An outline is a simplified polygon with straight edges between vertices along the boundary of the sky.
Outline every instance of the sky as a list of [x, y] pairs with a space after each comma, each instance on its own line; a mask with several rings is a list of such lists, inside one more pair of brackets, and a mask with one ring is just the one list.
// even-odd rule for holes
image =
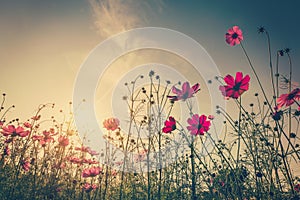
[[[25, 116], [30, 115], [39, 103], [54, 102], [63, 108], [72, 98], [73, 87], [78, 70], [91, 51], [103, 40], [117, 33], [137, 27], [162, 27], [182, 32], [199, 42], [206, 50], [217, 65], [222, 75], [229, 73], [233, 73], [238, 69], [251, 74], [250, 70], [239, 46], [231, 48], [224, 42], [224, 34], [228, 28], [234, 25], [239, 25], [244, 33], [244, 45], [257, 69], [262, 73], [268, 73], [267, 49], [265, 36], [257, 34], [257, 26], [264, 26], [270, 32], [273, 51], [288, 47], [292, 49], [291, 55], [293, 59], [294, 81], [298, 81], [300, 72], [299, 64], [300, 40], [299, 42], [300, 28], [297, 24], [300, 16], [297, 10], [299, 2], [295, 0], [281, 1], [229, 1], [222, 3], [216, 0], [208, 1], [198, 1], [194, 0], [184, 1], [175, 0], [157, 1], [136, 1], [132, 0], [122, 1], [113, 0], [109, 1], [102, 1], [102, 7], [95, 1], [82, 0], [62, 1], [57, 0], [49, 1], [25, 0], [26, 1], [14, 0], [10, 1], [0, 0], [0, 44], [1, 92], [7, 93], [7, 103], [16, 105], [19, 112], [23, 112]], [[283, 58], [281, 70], [287, 75], [286, 64]]]
[[[198, 42], [212, 58], [222, 76], [240, 71], [251, 76], [250, 90], [244, 95], [249, 102], [253, 101], [253, 94], [259, 91], [252, 72], [239, 45], [231, 47], [225, 43], [224, 35], [231, 26], [238, 25], [242, 29], [244, 37], [243, 44], [267, 91], [269, 90], [269, 67], [267, 43], [265, 35], [257, 33], [257, 27], [264, 26], [268, 31], [271, 37], [272, 61], [275, 62], [276, 50], [290, 48], [293, 66], [293, 81], [299, 82], [300, 68], [300, 28], [299, 24], [300, 14], [298, 9], [300, 5], [299, 1], [295, 0], [279, 1], [256, 0], [248, 1], [186, 0], [155, 0], [151, 1], [127, 0], [67, 0], [63, 1], [59, 0], [44, 1], [36, 0], [0, 0], [0, 68], [1, 72], [0, 87], [0, 92], [6, 93], [6, 106], [15, 105], [15, 109], [8, 113], [8, 117], [17, 117], [24, 121], [34, 115], [39, 105], [47, 103], [56, 103], [55, 111], [70, 109], [69, 102], [73, 100], [73, 94], [77, 76], [82, 66], [96, 47], [108, 38], [115, 35], [134, 28], [153, 27], [162, 27], [180, 32], [190, 37]], [[192, 65], [179, 57], [166, 52], [150, 50], [144, 50], [119, 57], [109, 68], [98, 83], [95, 98], [95, 107], [100, 120], [109, 117], [113, 114], [108, 110], [111, 97], [118, 81], [123, 80], [126, 73], [130, 74], [134, 66], [142, 66], [149, 63], [160, 63], [177, 69], [183, 76], [193, 82], [200, 82], [202, 89], [200, 103], [205, 99], [210, 99], [204, 78], [194, 73]], [[289, 71], [287, 57], [282, 57], [280, 61], [280, 73], [287, 76]], [[210, 114], [210, 100], [198, 105], [201, 111]]]
[[[0, 66], [1, 72], [0, 91], [7, 94], [6, 102], [8, 106], [13, 104], [17, 107], [11, 116], [18, 115], [23, 121], [33, 115], [39, 105], [45, 103], [55, 103], [57, 110], [69, 108], [68, 103], [73, 100], [73, 94], [77, 76], [81, 67], [91, 53], [99, 44], [112, 36], [134, 28], [151, 27], [162, 27], [180, 32], [194, 39], [203, 47], [213, 60], [222, 76], [240, 71], [251, 76], [254, 80], [254, 76], [239, 45], [231, 47], [224, 42], [224, 35], [229, 27], [237, 24], [243, 31], [244, 39], [243, 43], [258, 73], [262, 77], [261, 82], [267, 89], [270, 82], [264, 77], [269, 75], [268, 52], [265, 34], [257, 34], [257, 27], [263, 26], [270, 32], [272, 52], [272, 60], [275, 61], [276, 50], [290, 48], [293, 65], [293, 81], [299, 82], [300, 69], [298, 65], [300, 61], [300, 29], [298, 22], [300, 15], [297, 9], [300, 3], [296, 0], [282, 1], [232, 1], [223, 2], [215, 0], [208, 1], [196, 0], [181, 1], [177, 0], [156, 0], [150, 1], [126, 0], [79, 0], [65, 1], [55, 0], [49, 1], [27, 0], [0, 0]], [[153, 62], [160, 63], [183, 69], [182, 73], [191, 81], [201, 81], [204, 88], [203, 94], [205, 98], [208, 92], [205, 88], [205, 83], [191, 72], [192, 68], [189, 63], [164, 52], [144, 51], [137, 55], [133, 54], [125, 58], [120, 58], [111, 66], [111, 70], [99, 82], [95, 100], [96, 107], [103, 118], [112, 115], [102, 107], [103, 101], [109, 102], [116, 81], [121, 79], [126, 70], [130, 71], [133, 67]], [[285, 56], [280, 61], [280, 73], [288, 76], [288, 63]], [[250, 98], [257, 90], [257, 83], [253, 81], [250, 86], [254, 89], [246, 94]], [[208, 112], [204, 103], [200, 109]]]

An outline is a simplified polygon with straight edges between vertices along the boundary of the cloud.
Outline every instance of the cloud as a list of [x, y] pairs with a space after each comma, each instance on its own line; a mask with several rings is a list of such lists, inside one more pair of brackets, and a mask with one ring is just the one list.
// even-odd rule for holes
[[151, 4], [145, 1], [131, 0], [89, 0], [90, 5], [93, 15], [95, 19], [95, 26], [98, 32], [103, 39], [115, 34], [134, 28], [141, 27], [147, 25], [149, 16], [151, 17], [157, 13], [162, 12], [164, 5], [163, 0], [156, 0], [151, 2]]

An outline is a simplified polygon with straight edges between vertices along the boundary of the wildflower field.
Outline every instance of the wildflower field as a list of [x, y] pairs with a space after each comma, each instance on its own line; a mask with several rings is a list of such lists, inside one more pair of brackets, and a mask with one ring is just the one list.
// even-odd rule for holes
[[[295, 171], [299, 168], [300, 156], [299, 130], [300, 102], [300, 87], [293, 81], [292, 64], [292, 56], [289, 48], [279, 50], [273, 55], [268, 31], [263, 27], [258, 27], [258, 32], [266, 38], [269, 63], [270, 74], [263, 79], [268, 79], [271, 90], [266, 91], [266, 86], [262, 85], [261, 78], [247, 53], [242, 30], [237, 26], [232, 26], [225, 35], [225, 40], [230, 51], [231, 46], [240, 47], [252, 71], [250, 75], [237, 70], [236, 74], [227, 74], [223, 77], [212, 77], [211, 82], [218, 82], [219, 88], [214, 89], [224, 96], [224, 101], [234, 104], [234, 110], [230, 112], [218, 105], [213, 113], [195, 113], [194, 100], [202, 92], [200, 83], [180, 82], [165, 80], [162, 74], [158, 74], [150, 69], [146, 74], [142, 74], [130, 83], [124, 84], [128, 89], [128, 95], [123, 98], [127, 105], [129, 121], [128, 130], [122, 130], [120, 124], [124, 122], [116, 116], [108, 117], [101, 125], [106, 131], [103, 138], [107, 145], [99, 152], [84, 144], [85, 138], [80, 137], [74, 121], [75, 112], [61, 113], [62, 117], [43, 115], [56, 109], [54, 104], [41, 104], [34, 116], [28, 116], [28, 120], [22, 121], [18, 118], [18, 110], [5, 100], [10, 91], [2, 95], [0, 126], [0, 199], [6, 200], [37, 199], [100, 199], [125, 200], [134, 199], [163, 200], [188, 199], [192, 200], [205, 199], [300, 199], [300, 179]], [[289, 75], [285, 76], [279, 73], [281, 59], [286, 59], [289, 64]], [[189, 118], [181, 119], [175, 112], [178, 104], [182, 105]], [[218, 117], [224, 119], [222, 131], [215, 134], [215, 121]], [[256, 102], [248, 104], [244, 103], [244, 93], [251, 93]], [[140, 88], [134, 86], [142, 79], [148, 79], [149, 85]], [[258, 84], [257, 92], [250, 86], [253, 82]], [[11, 119], [7, 118], [7, 113], [13, 113], [16, 117]], [[117, 154], [118, 150], [124, 152], [121, 158]]]

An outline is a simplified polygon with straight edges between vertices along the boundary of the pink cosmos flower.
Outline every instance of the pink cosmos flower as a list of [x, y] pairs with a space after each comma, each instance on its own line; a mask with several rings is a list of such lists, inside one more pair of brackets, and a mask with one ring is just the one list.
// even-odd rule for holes
[[85, 157], [82, 161], [83, 163], [92, 164], [98, 164], [99, 162], [95, 160], [91, 159], [87, 159]]
[[176, 122], [174, 118], [175, 117], [170, 116], [169, 118], [170, 119], [165, 121], [165, 125], [162, 130], [164, 133], [169, 133], [176, 129]]
[[116, 175], [117, 177], [117, 171], [116, 170], [112, 170], [111, 173], [111, 175], [115, 177]]
[[11, 135], [12, 137], [16, 136], [25, 137], [29, 135], [29, 131], [25, 131], [23, 127], [19, 126], [16, 129], [14, 125], [9, 125], [5, 127], [2, 127], [2, 129], [1, 133], [5, 136], [9, 136]]
[[58, 139], [59, 145], [63, 147], [65, 147], [69, 145], [69, 139], [65, 136], [60, 136]]
[[68, 157], [67, 160], [74, 164], [78, 164], [80, 165], [84, 163], [91, 164], [99, 164], [99, 162], [93, 159], [89, 159], [83, 158], [83, 159], [75, 157]]
[[24, 126], [27, 128], [31, 128], [32, 125], [28, 122], [24, 122]]
[[210, 115], [208, 117], [209, 120], [213, 120], [215, 117], [216, 116]]
[[75, 157], [69, 157], [68, 159], [71, 163], [76, 164], [82, 164], [82, 159]]
[[83, 152], [88, 152], [89, 147], [81, 146], [83, 147], [75, 147], [75, 150]]
[[241, 29], [237, 26], [233, 26], [232, 28], [228, 29], [227, 33], [225, 34], [226, 42], [231, 46], [235, 46], [236, 44], [240, 44], [240, 43], [243, 39], [243, 35]]
[[190, 117], [187, 121], [188, 122], [190, 126], [187, 127], [187, 128], [191, 133], [193, 135], [204, 135], [204, 132], [207, 132], [209, 130], [210, 126], [210, 121], [206, 121], [207, 117], [204, 115], [199, 116], [198, 114], [194, 114], [191, 119]]
[[98, 175], [102, 172], [102, 168], [100, 167], [92, 167], [90, 168], [84, 169], [82, 173], [82, 177], [86, 178], [89, 177], [94, 177]]
[[119, 128], [119, 124], [120, 124], [119, 120], [116, 118], [110, 118], [105, 120], [104, 120], [103, 124], [104, 128], [107, 128], [105, 129], [113, 131]]
[[223, 96], [228, 97], [230, 97], [236, 99], [246, 91], [249, 89], [249, 83], [250, 79], [249, 75], [246, 75], [244, 78], [242, 72], [238, 72], [237, 71], [236, 76], [235, 80], [231, 75], [228, 74], [224, 79], [224, 81], [228, 84], [224, 86], [220, 86], [219, 88], [223, 95]]
[[93, 150], [92, 151], [90, 147], [81, 146], [83, 147], [75, 147], [75, 151], [76, 150], [83, 152], [86, 152], [93, 156], [94, 155], [98, 155], [99, 153]]
[[26, 159], [21, 162], [21, 167], [22, 165], [23, 170], [28, 171], [29, 171], [31, 165], [29, 161], [27, 160], [29, 159]]
[[94, 150], [92, 150], [89, 148], [88, 152], [91, 156], [98, 155], [100, 154]]
[[189, 98], [193, 97], [194, 94], [200, 90], [200, 85], [201, 84], [197, 83], [191, 87], [190, 86], [189, 82], [184, 82], [182, 86], [182, 90], [177, 89], [174, 85], [172, 88], [172, 92], [177, 95], [175, 96], [166, 96], [171, 99], [170, 100], [174, 101], [183, 100], [183, 101]]
[[97, 188], [98, 186], [95, 184], [93, 184], [85, 183], [82, 188], [83, 188], [84, 191], [89, 192]]
[[277, 100], [277, 108], [279, 109], [285, 105], [287, 107], [291, 105], [296, 101], [300, 99], [300, 88], [298, 88], [294, 89], [294, 90], [287, 94], [282, 94]]

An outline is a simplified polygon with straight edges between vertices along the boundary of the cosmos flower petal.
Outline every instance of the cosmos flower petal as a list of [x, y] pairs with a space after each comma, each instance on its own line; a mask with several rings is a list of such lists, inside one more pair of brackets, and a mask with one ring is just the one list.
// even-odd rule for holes
[[180, 90], [174, 86], [173, 85], [172, 90], [173, 93], [179, 95], [177, 94], [181, 94], [181, 90]]
[[236, 84], [242, 81], [243, 77], [243, 73], [241, 72], [236, 72], [235, 84]]
[[198, 92], [200, 89], [200, 85], [201, 84], [197, 83], [196, 84], [192, 86], [192, 88], [194, 91], [194, 93]]
[[182, 93], [186, 92], [190, 90], [190, 86], [188, 82], [184, 82], [182, 86]]
[[249, 84], [250, 78], [249, 74], [248, 76], [247, 74], [241, 81], [241, 85]]
[[231, 75], [227, 75], [224, 77], [224, 81], [229, 85], [232, 85], [232, 87], [235, 83], [234, 79]]

